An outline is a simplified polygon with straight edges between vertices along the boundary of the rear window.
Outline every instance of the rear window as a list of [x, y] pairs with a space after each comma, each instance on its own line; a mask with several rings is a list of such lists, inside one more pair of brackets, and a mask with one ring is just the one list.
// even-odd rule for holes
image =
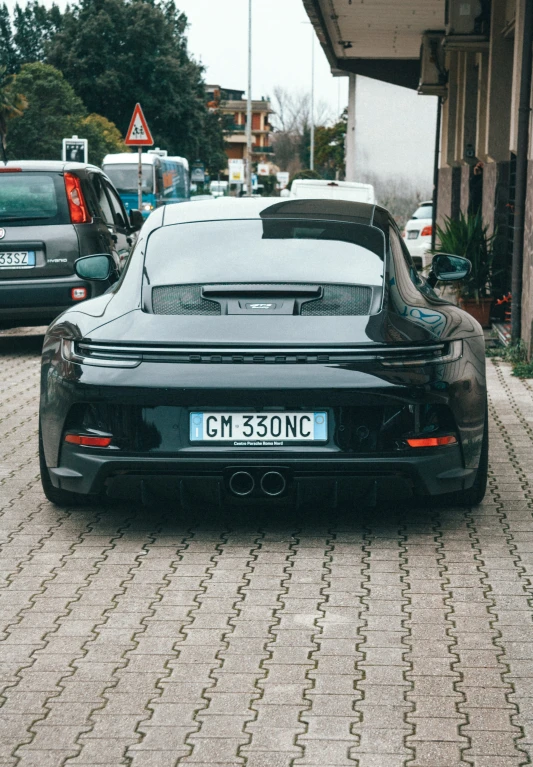
[[59, 196], [65, 194], [64, 187], [58, 186], [57, 179], [57, 174], [20, 172], [16, 173], [0, 173], [0, 223], [9, 222], [36, 221], [41, 220], [55, 223], [63, 207], [60, 203]]
[[415, 212], [412, 217], [414, 219], [432, 219], [432, 205], [425, 205], [418, 208]]
[[145, 259], [146, 274], [151, 285], [206, 283], [323, 282], [378, 286], [383, 285], [385, 241], [382, 231], [370, 226], [330, 221], [264, 219], [260, 220], [236, 220], [179, 224], [159, 228], [152, 233], [148, 241]]

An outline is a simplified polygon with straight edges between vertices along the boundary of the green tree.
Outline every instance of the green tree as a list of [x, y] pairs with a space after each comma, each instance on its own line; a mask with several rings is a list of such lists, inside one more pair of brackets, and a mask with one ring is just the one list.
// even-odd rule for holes
[[173, 0], [80, 0], [79, 4], [67, 7], [60, 28], [47, 47], [49, 62], [61, 70], [90, 111], [104, 115], [116, 124], [121, 133], [126, 132], [136, 101], [141, 103], [156, 144], [175, 154], [194, 158], [199, 157], [212, 167], [212, 154], [218, 152], [220, 144], [219, 127], [209, 115], [202, 76], [204, 70], [188, 55], [186, 34], [187, 20], [184, 14], [178, 12]]
[[88, 139], [88, 159], [92, 164], [101, 165], [105, 155], [111, 153], [128, 152], [129, 148], [124, 143], [124, 139], [115, 125], [104, 117], [97, 114], [92, 114], [80, 120], [76, 127], [75, 134], [81, 137]]
[[14, 27], [13, 42], [16, 52], [16, 64], [18, 68], [26, 63], [45, 62], [45, 49], [47, 45], [57, 32], [61, 25], [62, 15], [57, 5], [53, 4], [50, 9], [36, 1], [32, 0], [23, 6], [15, 5], [14, 14]]
[[4, 66], [0, 68], [0, 140], [4, 162], [6, 161], [6, 140], [9, 123], [17, 118], [21, 118], [28, 105], [25, 97], [20, 89], [23, 88], [23, 83], [18, 82], [15, 75], [7, 74], [7, 68]]
[[216, 177], [216, 175], [227, 167], [228, 161], [224, 148], [224, 139], [223, 132], [225, 117], [220, 115], [216, 112], [207, 112], [204, 118], [204, 128], [199, 143], [199, 148], [198, 153], [205, 163], [207, 171], [211, 177]]
[[17, 54], [13, 38], [13, 34], [10, 13], [5, 3], [0, 6], [0, 67], [4, 67], [7, 74], [11, 74], [16, 71], [17, 63]]
[[74, 135], [88, 139], [89, 161], [97, 165], [101, 164], [103, 157], [108, 153], [128, 151], [122, 136], [115, 125], [103, 116], [96, 114], [87, 115], [87, 111], [82, 102], [60, 72], [49, 65], [37, 63], [23, 65], [16, 79], [16, 89], [25, 95], [27, 102], [27, 108], [24, 113], [13, 119], [8, 144], [10, 157], [17, 159], [61, 159], [62, 139]]
[[315, 163], [322, 174], [323, 178], [335, 178], [337, 174], [344, 175], [345, 169], [345, 142], [347, 126], [347, 110], [333, 126], [318, 126], [315, 131], [315, 144], [314, 155]]
[[308, 180], [321, 179], [322, 177], [317, 171], [309, 169], [304, 169], [294, 174], [291, 180], [291, 185], [294, 180], [302, 179], [303, 180]]
[[17, 90], [25, 96], [28, 106], [22, 115], [12, 119], [7, 143], [10, 159], [61, 159], [62, 139], [75, 133], [81, 120], [86, 116], [86, 110], [81, 100], [67, 82], [61, 72], [49, 65], [37, 63], [23, 65], [16, 79]]

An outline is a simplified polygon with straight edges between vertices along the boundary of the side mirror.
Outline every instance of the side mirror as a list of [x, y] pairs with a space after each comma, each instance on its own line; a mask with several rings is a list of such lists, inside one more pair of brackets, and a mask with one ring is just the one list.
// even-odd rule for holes
[[439, 253], [434, 256], [432, 261], [431, 272], [432, 281], [435, 283], [438, 281], [451, 282], [463, 280], [470, 274], [472, 266], [470, 261], [463, 257], [449, 254]]
[[111, 256], [107, 254], [100, 254], [81, 257], [75, 263], [75, 269], [76, 275], [82, 279], [94, 281], [105, 281], [111, 278], [116, 271], [116, 266]]
[[143, 225], [145, 220], [141, 211], [137, 209], [131, 209], [129, 213], [130, 225], [132, 231], [139, 231]]

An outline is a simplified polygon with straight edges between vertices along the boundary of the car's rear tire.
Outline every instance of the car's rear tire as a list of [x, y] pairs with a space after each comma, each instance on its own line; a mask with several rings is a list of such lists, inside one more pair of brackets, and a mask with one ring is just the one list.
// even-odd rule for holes
[[446, 495], [441, 497], [441, 501], [446, 505], [475, 506], [481, 503], [485, 496], [488, 478], [489, 446], [488, 411], [486, 411], [481, 451], [480, 460], [473, 485], [469, 489]]
[[80, 494], [67, 491], [54, 487], [51, 481], [49, 471], [46, 464], [41, 433], [39, 428], [39, 460], [41, 484], [45, 497], [52, 503], [60, 507], [70, 507], [83, 505], [87, 503], [87, 497]]

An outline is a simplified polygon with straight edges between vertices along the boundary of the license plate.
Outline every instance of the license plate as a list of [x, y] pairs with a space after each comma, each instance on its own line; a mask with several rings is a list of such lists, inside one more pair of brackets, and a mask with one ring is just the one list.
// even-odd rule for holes
[[0, 252], [0, 269], [25, 268], [31, 268], [36, 266], [36, 256], [35, 251], [12, 251], [10, 252]]
[[190, 414], [190, 442], [220, 442], [231, 443], [235, 446], [278, 446], [290, 442], [327, 442], [327, 413], [322, 411], [312, 412], [247, 413], [243, 412], [195, 412]]
[[415, 230], [410, 230], [412, 231], [408, 231], [408, 239], [415, 239], [418, 237], [419, 233], [419, 231]]

